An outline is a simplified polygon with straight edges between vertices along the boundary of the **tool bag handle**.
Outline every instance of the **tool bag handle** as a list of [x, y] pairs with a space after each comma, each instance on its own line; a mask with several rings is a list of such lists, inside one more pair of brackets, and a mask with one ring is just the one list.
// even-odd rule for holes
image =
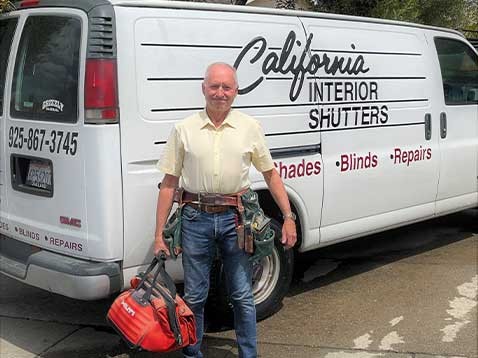
[[[174, 300], [176, 297], [177, 291], [173, 280], [170, 275], [166, 272], [165, 267], [166, 255], [163, 251], [159, 256], [155, 256], [152, 261], [150, 265], [146, 270], [142, 276], [141, 280], [137, 286], [135, 290], [137, 291], [142, 288], [150, 292], [149, 296], [143, 298], [149, 298], [152, 292], [152, 288], [159, 288], [155, 284], [157, 281], [159, 275], [160, 277], [159, 282], [166, 286], [166, 287]], [[155, 274], [152, 282], [150, 287], [146, 287], [145, 284], [149, 274], [150, 274], [156, 265], [158, 265], [158, 268]]]
[[[136, 290], [144, 285], [148, 274], [149, 274], [157, 264], [158, 268], [155, 273], [150, 286], [146, 288], [145, 293], [142, 298], [144, 302], [151, 302], [151, 296], [154, 288], [162, 297], [166, 305], [168, 313], [168, 319], [170, 328], [174, 335], [176, 343], [181, 346], [183, 342], [176, 313], [176, 304], [175, 300], [177, 292], [174, 282], [168, 273], [166, 272], [165, 267], [166, 255], [162, 251], [159, 257], [154, 257], [153, 261], [146, 271], [140, 283], [137, 287]], [[162, 281], [159, 281], [165, 285], [169, 292], [166, 292], [162, 286], [157, 284], [158, 276], [161, 276]]]

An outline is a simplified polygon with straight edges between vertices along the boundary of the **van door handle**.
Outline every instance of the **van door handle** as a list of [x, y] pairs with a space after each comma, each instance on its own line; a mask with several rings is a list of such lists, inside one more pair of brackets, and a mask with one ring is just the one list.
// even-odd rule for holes
[[425, 138], [426, 140], [430, 140], [431, 138], [431, 130], [432, 124], [431, 119], [431, 115], [430, 113], [426, 113], [425, 116]]
[[445, 112], [442, 112], [440, 115], [440, 135], [442, 139], [446, 138], [447, 134], [447, 117]]

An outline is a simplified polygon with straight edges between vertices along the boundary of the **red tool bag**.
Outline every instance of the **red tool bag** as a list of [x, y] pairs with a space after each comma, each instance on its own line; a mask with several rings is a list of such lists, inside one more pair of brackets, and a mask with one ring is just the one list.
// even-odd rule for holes
[[[168, 352], [197, 343], [195, 318], [192, 312], [182, 299], [176, 292], [176, 288], [172, 279], [165, 270], [164, 263], [166, 258], [163, 254], [159, 259], [155, 257], [148, 269], [131, 280], [132, 289], [124, 292], [117, 297], [107, 313], [107, 321], [118, 333], [132, 349], [141, 349], [153, 352]], [[153, 277], [150, 273], [157, 264], [158, 268]]]

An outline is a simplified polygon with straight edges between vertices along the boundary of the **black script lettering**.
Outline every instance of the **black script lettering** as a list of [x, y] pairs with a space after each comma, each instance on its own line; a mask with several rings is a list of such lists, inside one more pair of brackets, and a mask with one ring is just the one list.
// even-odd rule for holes
[[[259, 36], [250, 41], [243, 49], [239, 55], [234, 63], [234, 68], [238, 69], [240, 64], [244, 57], [257, 43], [261, 43], [259, 49], [249, 62], [253, 64], [262, 56], [264, 52], [267, 47], [267, 43], [264, 37]], [[240, 94], [245, 94], [253, 90], [263, 81], [264, 77], [262, 76], [255, 81], [251, 84], [245, 88], [239, 89], [238, 92]]]
[[[322, 67], [326, 75], [330, 74], [334, 75], [338, 72], [344, 74], [356, 75], [362, 73], [367, 73], [370, 69], [366, 67], [364, 59], [362, 55], [354, 57], [335, 56], [332, 61], [326, 52], [322, 55], [315, 53], [306, 61], [313, 37], [312, 32], [308, 37], [299, 57], [292, 55], [293, 47], [296, 45], [301, 48], [301, 42], [296, 40], [297, 37], [295, 31], [290, 31], [286, 39], [279, 55], [274, 52], [267, 53], [263, 59], [261, 69], [263, 75], [258, 77], [257, 79], [247, 86], [239, 89], [239, 94], [246, 94], [253, 90], [264, 80], [264, 76], [272, 72], [285, 75], [291, 73], [293, 77], [290, 88], [289, 97], [291, 101], [295, 101], [300, 95], [306, 74], [315, 75]], [[267, 48], [267, 42], [264, 37], [259, 36], [250, 41], [242, 50], [234, 62], [234, 66], [237, 70], [242, 65], [242, 61], [249, 51], [253, 50], [255, 45], [259, 44], [259, 48], [249, 61], [250, 65], [262, 58]]]

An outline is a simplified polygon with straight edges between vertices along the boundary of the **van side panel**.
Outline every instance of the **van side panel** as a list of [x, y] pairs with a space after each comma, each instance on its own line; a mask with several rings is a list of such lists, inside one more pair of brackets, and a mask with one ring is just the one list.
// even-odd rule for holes
[[[154, 233], [157, 192], [156, 185], [163, 176], [154, 168], [174, 124], [187, 116], [204, 108], [204, 98], [201, 91], [201, 84], [207, 64], [220, 61], [237, 65], [240, 91], [233, 106], [261, 121], [270, 149], [279, 151], [275, 159], [276, 166], [290, 191], [296, 192], [308, 231], [303, 234], [317, 244], [322, 200], [322, 172], [320, 154], [317, 149], [320, 144], [320, 135], [308, 128], [308, 110], [315, 105], [308, 101], [308, 94], [301, 85], [294, 88], [292, 74], [282, 74], [272, 68], [271, 60], [277, 62], [288, 37], [294, 38], [287, 61], [303, 56], [306, 41], [303, 29], [297, 18], [223, 12], [158, 9], [123, 8], [119, 6], [115, 8], [117, 21], [123, 25], [118, 30], [118, 64], [120, 81], [129, 85], [120, 87], [122, 144], [125, 204], [125, 268], [146, 262], [151, 251]], [[265, 187], [262, 176], [253, 169], [251, 173], [255, 189]], [[138, 207], [144, 214], [138, 220]], [[269, 57], [270, 69], [266, 70], [266, 62]]]
[[[311, 113], [309, 126], [321, 129], [324, 169], [324, 201], [321, 228], [321, 244], [344, 239], [409, 221], [411, 216], [406, 213], [407, 207], [414, 219], [430, 217], [434, 214], [434, 202], [436, 195], [439, 163], [438, 132], [435, 122], [431, 123], [432, 132], [430, 138], [426, 138], [425, 117], [431, 110], [431, 97], [433, 93], [433, 82], [429, 68], [425, 40], [421, 30], [411, 28], [371, 24], [364, 22], [339, 22], [322, 19], [302, 19], [311, 41], [311, 51], [321, 65], [315, 76], [317, 83], [312, 96], [319, 104], [319, 112]], [[378, 214], [396, 212], [392, 217]]]

